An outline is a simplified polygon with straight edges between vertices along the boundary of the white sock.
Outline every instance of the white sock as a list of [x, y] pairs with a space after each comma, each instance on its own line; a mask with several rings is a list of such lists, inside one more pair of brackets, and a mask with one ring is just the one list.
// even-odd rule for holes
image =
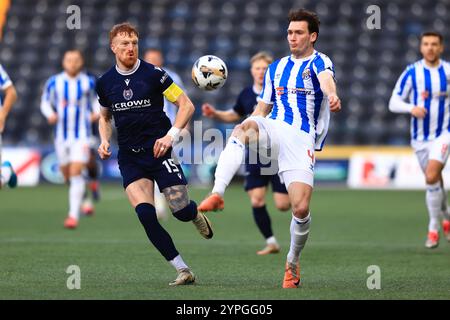
[[290, 263], [297, 263], [301, 252], [307, 240], [309, 234], [311, 218], [309, 213], [308, 216], [302, 219], [297, 218], [294, 216], [292, 217], [290, 229], [291, 236], [291, 240], [290, 249], [287, 256], [287, 261]]
[[448, 211], [447, 196], [447, 192], [443, 186], [441, 186], [443, 195], [442, 206], [441, 205], [442, 215], [445, 220], [450, 220], [450, 215]]
[[179, 255], [174, 258], [174, 259], [169, 261], [172, 266], [178, 271], [182, 269], [189, 269], [189, 268], [185, 263], [182, 258], [181, 255]]
[[2, 186], [8, 183], [12, 174], [12, 171], [10, 167], [8, 166], [2, 166], [1, 169], [1, 184]]
[[244, 161], [244, 156], [245, 146], [237, 137], [231, 136], [225, 148], [221, 153], [219, 159], [215, 173], [215, 180], [214, 187], [211, 193], [217, 193], [223, 196], [226, 188], [229, 184], [236, 173], [239, 169], [241, 165]]
[[273, 244], [278, 245], [278, 243], [275, 237], [273, 236], [272, 236], [266, 239], [266, 241], [267, 244]]
[[427, 184], [426, 198], [426, 202], [428, 210], [429, 216], [429, 224], [428, 231], [433, 231], [437, 232], [439, 229], [439, 218], [441, 213], [443, 198], [443, 194], [440, 182], [431, 185]]
[[158, 219], [163, 220], [167, 220], [168, 216], [167, 210], [166, 201], [164, 194], [161, 193], [158, 185], [155, 181], [154, 184], [154, 204], [156, 212]]
[[82, 176], [70, 177], [69, 200], [69, 216], [77, 220], [79, 219], [81, 205], [85, 189], [85, 182]]

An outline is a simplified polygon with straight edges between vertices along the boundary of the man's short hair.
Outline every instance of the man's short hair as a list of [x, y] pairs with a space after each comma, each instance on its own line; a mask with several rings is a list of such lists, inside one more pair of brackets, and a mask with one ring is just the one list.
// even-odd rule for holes
[[132, 23], [125, 22], [123, 23], [114, 25], [110, 31], [109, 36], [110, 44], [111, 44], [113, 39], [119, 34], [121, 33], [125, 33], [131, 36], [131, 35], [135, 34], [139, 39], [139, 34], [136, 27], [131, 24]]
[[441, 44], [442, 42], [443, 44], [444, 39], [442, 34], [438, 32], [432, 31], [428, 31], [423, 33], [422, 33], [420, 37], [421, 42], [423, 38], [423, 37], [430, 36], [438, 37]]
[[316, 32], [318, 36], [319, 32], [320, 21], [317, 15], [313, 12], [309, 11], [305, 9], [291, 9], [288, 15], [288, 18], [289, 22], [296, 21], [306, 21], [308, 24], [308, 30], [310, 34], [314, 32]]
[[250, 64], [253, 64], [255, 61], [262, 60], [266, 61], [269, 65], [270, 64], [273, 62], [273, 56], [268, 53], [264, 51], [261, 51], [252, 56], [250, 60]]
[[64, 55], [65, 55], [70, 52], [74, 52], [79, 54], [81, 58], [84, 58], [84, 56], [81, 50], [76, 48], [70, 48], [64, 51]]

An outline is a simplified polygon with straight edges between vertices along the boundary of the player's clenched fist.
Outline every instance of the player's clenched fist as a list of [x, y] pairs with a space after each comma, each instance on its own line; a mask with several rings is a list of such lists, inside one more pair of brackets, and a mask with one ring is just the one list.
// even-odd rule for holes
[[55, 113], [51, 115], [47, 118], [48, 123], [51, 125], [53, 125], [57, 123], [58, 119], [58, 117], [56, 113]]
[[215, 112], [215, 108], [211, 105], [207, 103], [204, 103], [202, 106], [202, 112], [203, 116], [210, 118], [212, 118], [213, 117]]
[[421, 119], [425, 118], [426, 114], [427, 114], [427, 110], [423, 107], [419, 106], [414, 106], [416, 107], [412, 108], [411, 113], [413, 117]]
[[98, 153], [101, 159], [103, 160], [108, 159], [111, 155], [110, 146], [109, 142], [103, 140], [98, 149]]
[[331, 112], [337, 112], [341, 110], [341, 102], [338, 96], [333, 94], [334, 95], [329, 95], [328, 98], [330, 109]]

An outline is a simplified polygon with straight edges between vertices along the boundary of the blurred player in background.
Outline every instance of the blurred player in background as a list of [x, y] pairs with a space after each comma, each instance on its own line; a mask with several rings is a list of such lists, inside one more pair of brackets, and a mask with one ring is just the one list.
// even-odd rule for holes
[[[271, 183], [275, 205], [279, 210], [284, 211], [289, 210], [290, 204], [288, 194], [285, 186], [281, 182], [278, 174], [268, 175], [261, 174], [261, 166], [265, 166], [259, 161], [256, 163], [249, 163], [249, 156], [246, 152], [246, 170], [245, 183], [244, 187], [248, 194], [251, 202], [253, 215], [255, 222], [266, 241], [266, 247], [256, 253], [259, 255], [264, 255], [272, 253], [279, 253], [280, 247], [273, 233], [270, 217], [267, 210], [265, 200], [266, 192], [268, 184]], [[261, 93], [263, 84], [264, 76], [269, 64], [273, 62], [273, 57], [264, 52], [259, 52], [252, 57], [250, 61], [251, 67], [250, 71], [253, 79], [253, 84], [243, 89], [237, 99], [235, 106], [231, 109], [224, 111], [216, 110], [215, 107], [207, 103], [203, 104], [202, 111], [204, 116], [227, 123], [234, 122], [241, 120], [253, 113], [257, 102], [257, 98]]]
[[5, 185], [7, 185], [11, 188], [16, 187], [17, 183], [17, 177], [10, 162], [5, 160], [2, 164], [2, 134], [5, 128], [6, 118], [7, 120], [8, 115], [11, 110], [13, 105], [17, 99], [17, 94], [14, 86], [10, 78], [4, 69], [2, 65], [0, 65], [0, 89], [4, 92], [4, 97], [3, 101], [0, 101], [0, 165], [0, 188]]
[[[168, 213], [166, 201], [164, 196], [161, 192], [159, 188], [157, 183], [154, 184], [155, 194], [155, 207], [158, 218], [164, 220], [168, 219]], [[164, 59], [163, 54], [161, 50], [157, 48], [150, 48], [145, 51], [144, 58], [145, 61], [157, 67], [162, 68], [164, 67]], [[173, 126], [176, 118], [178, 107], [164, 97], [164, 107], [163, 109], [170, 121]], [[175, 72], [169, 69], [165, 68], [164, 69], [171, 78], [172, 78], [173, 82], [177, 84], [184, 92], [185, 90], [184, 85], [182, 81], [180, 76]], [[185, 129], [188, 129], [188, 124]]]
[[444, 48], [442, 35], [434, 32], [428, 32], [421, 35], [420, 50], [423, 58], [407, 67], [398, 80], [389, 103], [389, 109], [393, 112], [411, 114], [411, 144], [415, 152], [422, 170], [425, 174], [426, 188], [426, 204], [429, 215], [428, 235], [425, 244], [426, 248], [436, 248], [439, 243], [440, 218], [443, 217], [442, 226], [444, 235], [450, 242], [450, 219], [447, 206], [447, 195], [444, 185], [442, 173], [449, 155], [450, 133], [450, 114], [449, 110], [450, 98], [450, 63], [440, 58]]
[[[194, 106], [188, 97], [163, 69], [138, 59], [138, 30], [128, 22], [114, 26], [110, 32], [110, 45], [117, 63], [97, 81], [97, 91], [101, 107], [101, 116], [99, 122], [99, 129], [101, 141], [98, 151], [101, 158], [106, 159], [111, 156], [110, 141], [112, 130], [112, 116], [117, 127], [119, 150], [118, 157], [119, 167], [123, 180], [123, 187], [150, 241], [173, 267], [177, 270], [178, 276], [170, 285], [185, 285], [195, 282], [195, 277], [175, 247], [171, 237], [158, 221], [154, 205], [154, 182], [158, 183], [165, 196], [173, 215], [179, 220], [185, 222], [192, 221], [199, 232], [206, 239], [212, 238], [213, 234], [209, 221], [202, 213], [197, 212], [197, 204], [189, 199], [186, 180], [180, 165], [176, 164], [171, 156], [172, 145], [194, 113]], [[179, 107], [173, 126], [163, 110], [163, 96]]]
[[[98, 119], [92, 119], [93, 121], [91, 125], [92, 130], [89, 139], [89, 158], [84, 171], [84, 175], [87, 183], [87, 187], [84, 194], [81, 208], [81, 212], [85, 215], [89, 216], [94, 214], [94, 206], [93, 201], [97, 203], [100, 199], [100, 185], [99, 181], [100, 169], [97, 160], [97, 149], [100, 142], [98, 131]], [[95, 108], [98, 112], [100, 111], [98, 103], [98, 100], [95, 101], [96, 106]], [[96, 77], [88, 72], [89, 77], [90, 75], [96, 82]]]
[[220, 156], [216, 170], [214, 187], [211, 194], [199, 206], [199, 211], [211, 211], [223, 209], [224, 205], [223, 196], [226, 188], [243, 161], [245, 145], [258, 141], [258, 149], [272, 149], [272, 154], [278, 161], [278, 172], [288, 191], [293, 213], [290, 229], [291, 243], [285, 266], [285, 272], [282, 288], [297, 288], [300, 283], [300, 275], [299, 256], [307, 240], [310, 228], [310, 216], [309, 205], [313, 189], [314, 167], [314, 151], [322, 149], [329, 125], [330, 111], [337, 112], [342, 108], [336, 92], [333, 64], [327, 56], [315, 50], [314, 45], [318, 38], [320, 21], [315, 13], [302, 9], [290, 11], [287, 35], [291, 55], [278, 60], [271, 64], [266, 72], [262, 92], [258, 103], [252, 115], [235, 128], [232, 135]]
[[55, 147], [61, 171], [66, 182], [70, 183], [69, 192], [69, 213], [64, 223], [65, 228], [73, 229], [77, 227], [86, 183], [82, 173], [89, 159], [89, 139], [92, 133], [92, 123], [98, 120], [99, 114], [99, 105], [96, 98], [94, 78], [82, 71], [83, 65], [83, 56], [79, 50], [67, 50], [64, 55], [62, 63], [64, 71], [51, 77], [46, 83], [41, 100], [41, 111], [51, 125], [56, 125], [55, 132]]

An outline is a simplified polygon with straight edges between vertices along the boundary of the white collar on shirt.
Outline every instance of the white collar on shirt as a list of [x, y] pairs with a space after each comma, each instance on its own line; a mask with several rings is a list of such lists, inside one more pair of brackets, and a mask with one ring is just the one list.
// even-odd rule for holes
[[138, 59], [136, 63], [133, 67], [133, 68], [127, 71], [121, 70], [116, 64], [116, 71], [120, 74], [126, 76], [133, 74], [139, 67], [140, 65], [140, 59]]
[[290, 58], [294, 63], [299, 63], [309, 60], [315, 55], [316, 55], [317, 51], [315, 49], [312, 54], [309, 56], [302, 58], [297, 59], [295, 58], [291, 55]]
[[439, 64], [437, 66], [433, 67], [428, 66], [425, 61], [425, 59], [422, 59], [421, 62], [423, 66], [424, 67], [431, 70], [439, 69], [440, 68], [442, 64], [442, 60], [440, 58], [439, 60]]

